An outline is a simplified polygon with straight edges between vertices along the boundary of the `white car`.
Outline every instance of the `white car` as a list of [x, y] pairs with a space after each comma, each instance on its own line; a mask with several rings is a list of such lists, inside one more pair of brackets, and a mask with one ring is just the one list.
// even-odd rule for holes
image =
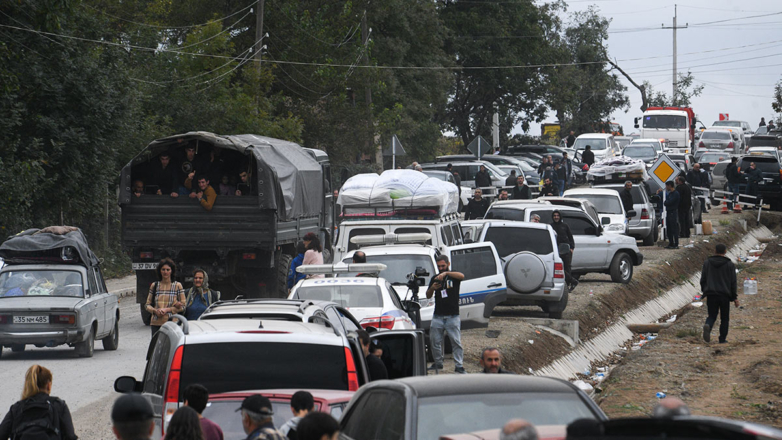
[[[358, 320], [363, 328], [374, 327], [378, 329], [398, 330], [413, 329], [417, 327], [400, 299], [400, 295], [386, 279], [373, 276], [362, 276], [360, 277], [312, 278], [299, 281], [292, 289], [288, 299], [308, 299], [334, 302], [348, 310]], [[331, 265], [314, 265], [310, 266], [300, 266], [306, 268], [317, 268], [332, 269]]]
[[645, 138], [633, 139], [628, 146], [633, 145], [631, 146], [642, 145], [651, 145], [655, 150], [658, 156], [666, 151], [665, 146], [659, 139]]
[[577, 137], [572, 147], [578, 152], [579, 156], [583, 155], [586, 145], [590, 146], [595, 158], [595, 162], [618, 155], [619, 151], [616, 143], [615, 143], [613, 135], [604, 133], [587, 133]]
[[622, 234], [626, 234], [628, 230], [627, 216], [631, 217], [635, 216], [635, 211], [626, 212], [623, 207], [621, 198], [618, 192], [610, 189], [581, 188], [566, 190], [563, 197], [583, 199], [590, 201], [595, 206], [600, 217], [600, 222], [606, 232]]

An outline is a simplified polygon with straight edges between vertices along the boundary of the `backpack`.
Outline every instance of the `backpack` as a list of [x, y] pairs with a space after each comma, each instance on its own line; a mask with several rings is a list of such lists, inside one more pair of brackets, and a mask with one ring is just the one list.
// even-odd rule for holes
[[60, 439], [59, 422], [51, 398], [47, 397], [45, 400], [30, 398], [22, 402], [16, 410], [13, 416], [13, 431], [11, 437], [12, 440], [41, 440]]

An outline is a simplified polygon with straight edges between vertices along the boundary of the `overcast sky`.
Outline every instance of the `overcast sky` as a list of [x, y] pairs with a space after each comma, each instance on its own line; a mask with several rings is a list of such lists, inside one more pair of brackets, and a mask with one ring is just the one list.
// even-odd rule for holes
[[[672, 29], [662, 30], [661, 25], [671, 26], [674, 13], [674, 4], [678, 4], [678, 26], [689, 24], [689, 28], [677, 30], [678, 72], [691, 70], [696, 81], [705, 86], [702, 95], [694, 99], [693, 106], [696, 116], [708, 126], [722, 113], [728, 113], [731, 120], [746, 120], [755, 129], [762, 116], [767, 120], [774, 114], [771, 106], [774, 84], [782, 78], [782, 1], [736, 0], [688, 0], [684, 1], [652, 0], [569, 0], [568, 12], [584, 10], [590, 5], [596, 5], [602, 15], [612, 20], [608, 42], [609, 55], [638, 83], [648, 80], [656, 90], [663, 91], [670, 96], [672, 89]], [[622, 77], [631, 104], [628, 112], [616, 111], [611, 120], [622, 124], [626, 135], [633, 132], [633, 118], [640, 115], [641, 93]], [[531, 127], [531, 134], [540, 135], [540, 125]], [[550, 114], [547, 121], [553, 122], [555, 118]]]

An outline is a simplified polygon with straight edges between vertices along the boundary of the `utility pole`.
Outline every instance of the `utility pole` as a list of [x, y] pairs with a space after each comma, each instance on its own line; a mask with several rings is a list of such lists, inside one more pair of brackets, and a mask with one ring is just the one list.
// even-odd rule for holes
[[672, 56], [673, 54], [672, 79], [672, 105], [676, 106], [677, 96], [677, 29], [684, 29], [688, 27], [688, 23], [681, 27], [677, 27], [677, 6], [675, 3], [675, 11], [673, 19], [673, 23], [672, 27], [666, 27], [663, 23], [662, 29], [673, 29], [673, 49]]
[[492, 124], [492, 141], [493, 151], [499, 150], [500, 145], [499, 144], [499, 119], [498, 106], [495, 101], [493, 108], [494, 107], [493, 119]]
[[261, 40], [263, 36], [264, 4], [266, 0], [258, 0], [256, 15], [256, 33], [255, 38], [256, 38], [255, 57], [257, 60], [257, 70], [260, 77], [261, 72], [262, 54], [262, 44]]
[[[365, 96], [367, 116], [367, 132], [370, 136], [368, 140], [369, 144], [377, 143], [375, 155], [375, 161], [382, 171], [383, 165], [382, 145], [378, 142], [376, 142], [374, 135], [374, 128], [372, 118], [372, 103], [371, 80], [367, 75], [365, 83]], [[364, 64], [368, 66], [368, 58], [367, 54], [368, 40], [370, 32], [367, 22], [366, 8], [361, 20], [361, 31], [364, 54]]]

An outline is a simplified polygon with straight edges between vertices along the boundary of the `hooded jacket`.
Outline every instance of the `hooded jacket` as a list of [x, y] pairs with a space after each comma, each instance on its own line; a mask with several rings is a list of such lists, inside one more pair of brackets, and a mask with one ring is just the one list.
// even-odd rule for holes
[[[188, 319], [192, 319], [188, 316], [189, 312], [188, 309], [192, 306], [196, 295], [201, 295], [203, 303], [208, 306], [220, 300], [220, 292], [209, 288], [209, 275], [204, 271], [204, 281], [201, 288], [197, 288], [194, 286], [186, 290], [185, 315]], [[193, 318], [197, 320], [197, 317]]]
[[709, 257], [704, 263], [700, 281], [702, 293], [706, 296], [721, 296], [729, 299], [734, 302], [737, 298], [737, 280], [735, 267], [732, 261], [725, 256], [719, 255]]
[[[557, 236], [556, 239], [558, 244], [565, 243], [569, 245], [571, 249], [575, 249], [575, 245], [573, 236], [571, 231], [568, 225], [564, 222], [561, 213], [557, 209], [552, 212], [552, 221], [551, 226]], [[560, 214], [560, 221], [558, 222], [554, 221], [553, 218], [554, 214]]]

